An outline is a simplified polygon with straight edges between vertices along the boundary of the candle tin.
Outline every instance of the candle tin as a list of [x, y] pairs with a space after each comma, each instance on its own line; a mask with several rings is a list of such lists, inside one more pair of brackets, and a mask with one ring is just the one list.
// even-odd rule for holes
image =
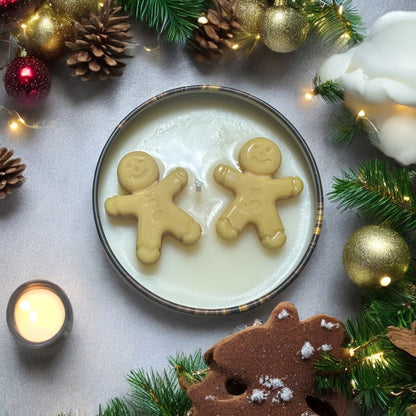
[[[69, 334], [72, 328], [73, 322], [73, 313], [71, 304], [65, 292], [57, 285], [49, 281], [43, 280], [34, 280], [23, 283], [14, 291], [9, 300], [6, 311], [7, 324], [11, 333], [19, 346], [26, 351], [29, 350], [33, 352], [45, 353], [54, 352], [60, 346], [62, 342]], [[16, 324], [15, 315], [15, 310], [17, 302], [22, 295], [33, 289], [45, 289], [57, 296], [62, 303], [65, 313], [62, 325], [52, 337], [43, 341], [37, 342], [26, 339], [19, 331]]]
[[[323, 214], [323, 197], [319, 172], [313, 156], [307, 144], [295, 127], [278, 111], [267, 103], [247, 93], [226, 87], [207, 85], [196, 85], [173, 89], [152, 98], [137, 107], [119, 123], [107, 141], [98, 159], [93, 184], [93, 212], [99, 238], [110, 263], [121, 277], [134, 289], [159, 304], [177, 311], [200, 315], [223, 315], [249, 310], [269, 300], [289, 285], [299, 274], [314, 251], [321, 229]], [[282, 153], [282, 164], [274, 177], [299, 176], [304, 183], [303, 192], [295, 198], [277, 203], [288, 240], [280, 250], [272, 251], [262, 247], [254, 230], [249, 227], [234, 241], [223, 241], [216, 235], [215, 224], [220, 214], [233, 199], [233, 195], [219, 186], [212, 178], [215, 165], [222, 163], [238, 168], [238, 151], [246, 141], [259, 136], [275, 141]], [[162, 180], [173, 168], [182, 167], [188, 172], [188, 185], [174, 201], [178, 206], [194, 218], [202, 227], [202, 236], [198, 243], [190, 247], [185, 247], [169, 236], [163, 238], [160, 259], [155, 265], [145, 266], [136, 258], [137, 219], [116, 218], [108, 216], [104, 207], [106, 198], [126, 193], [118, 183], [117, 166], [122, 157], [132, 151], [148, 152], [157, 162]]]

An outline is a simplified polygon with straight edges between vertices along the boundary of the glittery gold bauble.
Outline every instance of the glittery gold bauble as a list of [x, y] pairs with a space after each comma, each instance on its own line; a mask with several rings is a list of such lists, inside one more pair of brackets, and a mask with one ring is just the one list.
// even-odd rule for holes
[[34, 55], [43, 60], [52, 60], [60, 57], [67, 51], [64, 41], [75, 39], [75, 31], [72, 24], [72, 20], [65, 14], [56, 14], [49, 5], [43, 4], [35, 14], [22, 23], [21, 28], [16, 35], [19, 42], [26, 50], [29, 55]]
[[376, 287], [387, 286], [392, 282], [396, 281], [402, 278], [408, 269], [411, 258], [411, 253], [407, 244], [398, 232], [386, 227], [377, 225], [370, 225], [359, 228], [349, 238], [344, 248], [343, 257], [344, 268], [352, 281], [361, 287]]
[[88, 17], [89, 13], [92, 12], [96, 13], [98, 6], [98, 0], [48, 0], [49, 5], [51, 6], [55, 13], [61, 14], [65, 14], [72, 18], [76, 20], [82, 17]]
[[413, 405], [409, 405], [406, 409], [406, 416], [416, 416], [416, 406], [414, 403]]
[[286, 1], [282, 0], [277, 0], [274, 6], [267, 9], [264, 14], [260, 27], [260, 34], [263, 41], [266, 46], [275, 52], [284, 53], [292, 52], [299, 48], [302, 43], [306, 40], [310, 27], [305, 15], [291, 7], [287, 6]]
[[265, 11], [268, 6], [267, 0], [238, 0], [237, 2], [235, 14], [241, 23], [242, 29], [250, 33], [255, 34], [259, 33], [260, 29], [260, 25]]

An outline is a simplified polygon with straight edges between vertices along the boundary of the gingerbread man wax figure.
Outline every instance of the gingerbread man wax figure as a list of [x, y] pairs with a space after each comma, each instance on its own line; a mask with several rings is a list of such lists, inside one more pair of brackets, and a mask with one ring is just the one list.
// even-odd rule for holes
[[261, 137], [257, 137], [245, 143], [239, 153], [239, 164], [242, 172], [223, 164], [218, 165], [214, 172], [214, 179], [222, 186], [234, 192], [235, 198], [218, 220], [216, 227], [218, 235], [226, 240], [234, 239], [239, 235], [246, 225], [250, 224], [255, 225], [261, 244], [268, 249], [276, 249], [282, 247], [286, 240], [284, 228], [276, 207], [276, 201], [290, 198], [299, 194], [303, 188], [303, 181], [297, 177], [288, 177], [277, 179], [271, 178], [281, 165], [281, 153], [279, 148], [273, 141]]
[[105, 208], [108, 214], [114, 216], [123, 216], [132, 215], [138, 217], [137, 250], [137, 256], [140, 261], [146, 264], [153, 264], [159, 260], [162, 238], [165, 234], [171, 234], [187, 246], [196, 243], [201, 235], [201, 226], [175, 204], [172, 199], [187, 185], [188, 176], [184, 168], [177, 168], [171, 171], [163, 180], [159, 181], [159, 170], [154, 158], [145, 152], [135, 151], [124, 156], [119, 163], [117, 171], [119, 182], [125, 190], [131, 193], [130, 195], [121, 195], [108, 198], [105, 202]]

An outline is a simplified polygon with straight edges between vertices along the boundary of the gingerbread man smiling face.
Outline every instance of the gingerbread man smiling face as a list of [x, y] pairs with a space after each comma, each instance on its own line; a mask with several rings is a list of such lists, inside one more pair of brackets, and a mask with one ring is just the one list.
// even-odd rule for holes
[[303, 188], [303, 181], [297, 177], [288, 177], [277, 179], [272, 177], [280, 167], [281, 161], [281, 153], [279, 148], [273, 141], [259, 136], [245, 143], [239, 153], [239, 162], [242, 172], [223, 164], [216, 166], [214, 173], [214, 179], [221, 185], [235, 194], [235, 198], [220, 217], [216, 225], [217, 235], [226, 240], [231, 240], [237, 237], [248, 224], [252, 224], [255, 228], [263, 246], [269, 249], [276, 249], [282, 247], [286, 241], [286, 237], [281, 219], [276, 208], [276, 201], [290, 198], [299, 194]]

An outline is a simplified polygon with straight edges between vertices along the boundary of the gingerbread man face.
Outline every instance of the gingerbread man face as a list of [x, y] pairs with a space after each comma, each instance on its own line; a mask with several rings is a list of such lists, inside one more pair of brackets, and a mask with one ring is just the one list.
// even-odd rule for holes
[[119, 163], [117, 171], [118, 178], [120, 183], [125, 190], [131, 193], [133, 193], [145, 188], [157, 181], [159, 177], [159, 169], [154, 159], [147, 153], [139, 151], [131, 152], [124, 156]]
[[248, 172], [261, 175], [268, 175], [272, 176], [278, 169], [281, 163], [281, 152], [277, 145], [269, 139], [259, 137], [252, 139], [245, 143], [239, 153], [239, 163], [242, 170]]

